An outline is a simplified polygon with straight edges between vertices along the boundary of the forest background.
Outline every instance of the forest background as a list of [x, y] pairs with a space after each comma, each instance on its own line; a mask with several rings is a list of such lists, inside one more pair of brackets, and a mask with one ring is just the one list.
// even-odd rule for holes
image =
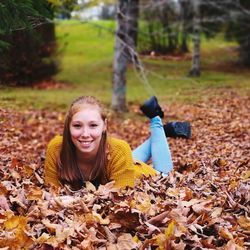
[[[183, 0], [175, 1], [140, 1], [136, 0], [104, 1], [44, 0], [35, 1], [29, 0], [24, 1], [8, 0], [0, 2], [0, 105], [0, 155], [1, 195], [6, 198], [0, 200], [1, 227], [0, 246], [9, 249], [22, 249], [33, 247], [44, 249], [67, 249], [71, 243], [77, 249], [84, 249], [127, 246], [123, 249], [172, 249], [208, 248], [213, 249], [247, 249], [249, 245], [249, 189], [250, 109], [249, 84], [250, 46], [249, 33], [250, 6], [248, 1]], [[90, 188], [91, 197], [84, 194], [84, 199], [64, 203], [65, 191], [48, 190], [43, 185], [42, 176], [46, 145], [53, 136], [61, 133], [66, 109], [72, 100], [79, 95], [94, 95], [103, 101], [109, 109], [109, 125], [110, 133], [127, 140], [133, 149], [149, 135], [148, 122], [139, 111], [139, 105], [151, 95], [157, 96], [165, 113], [164, 122], [177, 120], [190, 122], [192, 127], [192, 139], [168, 138], [173, 157], [174, 171], [167, 177], [160, 179], [146, 179], [132, 191], [120, 193], [109, 188], [101, 193]], [[100, 8], [98, 20], [81, 19], [81, 10], [96, 6]], [[83, 218], [77, 213], [79, 204], [88, 206]], [[63, 217], [55, 215], [63, 209]], [[49, 208], [48, 200], [56, 201]], [[72, 224], [72, 213], [77, 219]], [[79, 194], [69, 194], [79, 198]], [[48, 199], [48, 193], [54, 194]]]

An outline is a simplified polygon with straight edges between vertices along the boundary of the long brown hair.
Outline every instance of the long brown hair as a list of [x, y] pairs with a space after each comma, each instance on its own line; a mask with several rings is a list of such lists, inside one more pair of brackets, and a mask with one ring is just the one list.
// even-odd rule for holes
[[[102, 118], [105, 123], [107, 117], [103, 106], [95, 97], [91, 96], [81, 96], [72, 102], [66, 115], [64, 125], [63, 135], [63, 139], [60, 153], [58, 161], [58, 171], [59, 179], [62, 184], [69, 184], [75, 189], [79, 189], [82, 185], [84, 180], [84, 175], [79, 168], [77, 162], [76, 154], [76, 150], [75, 146], [72, 141], [70, 131], [70, 125], [73, 115], [79, 111], [83, 105], [89, 105], [93, 106], [98, 107]], [[97, 182], [101, 184], [107, 183], [106, 167], [107, 161], [107, 132], [104, 130], [97, 153], [95, 163], [91, 172], [91, 174], [88, 180]]]

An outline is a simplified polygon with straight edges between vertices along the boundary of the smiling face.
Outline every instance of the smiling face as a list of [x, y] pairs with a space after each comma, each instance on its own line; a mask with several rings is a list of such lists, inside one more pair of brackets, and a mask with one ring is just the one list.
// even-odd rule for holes
[[70, 129], [71, 139], [76, 148], [76, 154], [82, 157], [90, 159], [95, 157], [97, 153], [103, 133], [106, 129], [106, 122], [102, 118], [99, 106], [93, 105], [82, 105], [79, 109], [72, 117], [69, 128]]

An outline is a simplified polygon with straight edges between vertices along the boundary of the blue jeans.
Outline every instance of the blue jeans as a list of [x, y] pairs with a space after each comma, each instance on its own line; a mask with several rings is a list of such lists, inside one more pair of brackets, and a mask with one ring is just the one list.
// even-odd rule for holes
[[150, 121], [150, 127], [151, 135], [149, 139], [148, 139], [134, 150], [133, 149], [132, 155], [135, 160], [139, 160], [145, 162], [146, 164], [151, 157], [152, 157], [152, 159], [153, 167], [159, 172], [166, 174], [170, 172], [172, 170], [173, 166], [170, 149], [165, 134], [161, 118], [159, 116], [152, 118]]

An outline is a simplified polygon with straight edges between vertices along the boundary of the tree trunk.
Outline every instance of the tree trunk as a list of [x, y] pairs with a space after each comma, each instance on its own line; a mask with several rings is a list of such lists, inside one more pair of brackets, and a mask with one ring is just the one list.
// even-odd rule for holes
[[193, 44], [192, 63], [192, 67], [189, 73], [190, 76], [200, 76], [201, 72], [200, 71], [200, 0], [194, 0], [192, 1], [193, 7]]
[[112, 105], [112, 109], [116, 111], [127, 111], [126, 102], [126, 77], [127, 65], [126, 40], [126, 15], [128, 7], [128, 0], [119, 0], [118, 4], [117, 15], [117, 25], [115, 41], [115, 50], [113, 66], [113, 82]]
[[139, 0], [130, 0], [128, 5], [127, 20], [127, 34], [126, 38], [127, 42], [128, 61], [136, 64], [137, 65], [138, 64], [138, 60], [136, 50], [137, 42], [138, 28], [139, 8]]
[[188, 52], [188, 47], [187, 42], [188, 36], [187, 25], [188, 19], [187, 21], [188, 9], [188, 4], [189, 4], [188, 0], [180, 0], [180, 16], [181, 34], [181, 45], [180, 49], [182, 53], [184, 53]]
[[117, 25], [115, 43], [115, 49], [113, 65], [113, 81], [112, 104], [112, 109], [116, 111], [127, 111], [126, 102], [126, 77], [127, 65], [129, 61], [137, 62], [137, 57], [135, 52], [135, 48], [137, 36], [138, 18], [138, 6], [139, 0], [118, 0], [117, 21]]

